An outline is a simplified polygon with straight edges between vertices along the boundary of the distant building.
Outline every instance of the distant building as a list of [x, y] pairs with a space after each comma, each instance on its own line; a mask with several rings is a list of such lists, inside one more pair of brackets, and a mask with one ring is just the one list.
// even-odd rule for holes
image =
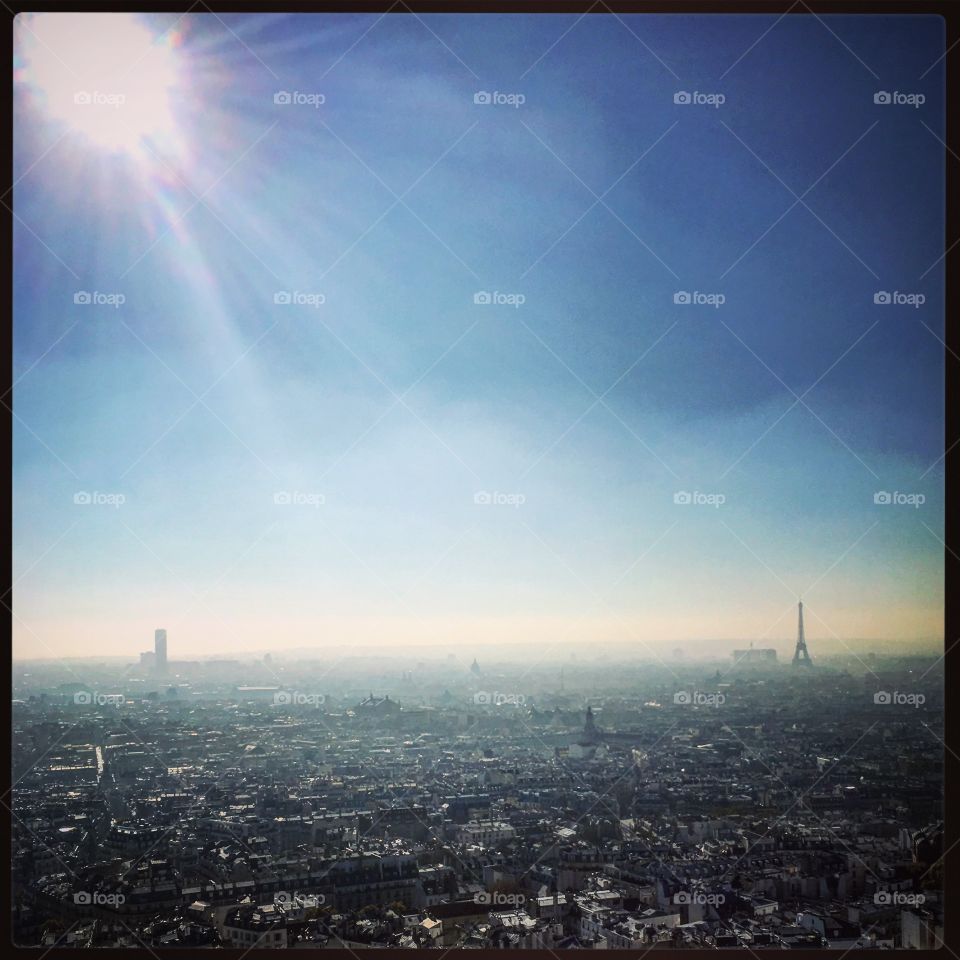
[[155, 661], [154, 665], [157, 673], [165, 673], [167, 669], [167, 633], [166, 629], [155, 629]]
[[602, 736], [594, 721], [592, 707], [588, 706], [586, 711], [584, 729], [579, 743], [583, 746], [588, 746], [595, 745], [601, 742]]
[[391, 715], [397, 712], [401, 709], [398, 701], [391, 701], [389, 695], [382, 697], [375, 697], [372, 692], [368, 697], [358, 703], [355, 710], [358, 715], [365, 716], [382, 716]]
[[754, 666], [775, 665], [777, 661], [777, 651], [772, 648], [754, 648], [751, 643], [750, 648], [746, 649], [734, 650], [732, 655], [735, 666]]
[[796, 647], [792, 663], [795, 666], [804, 666], [811, 667], [813, 664], [807, 648], [805, 637], [803, 615], [803, 604], [801, 600], [798, 604], [798, 634]]
[[585, 717], [584, 729], [574, 744], [569, 748], [569, 756], [576, 759], [592, 759], [606, 754], [606, 750], [603, 733], [595, 724], [592, 707], [588, 706]]
[[249, 743], [244, 748], [243, 754], [239, 762], [244, 769], [262, 769], [268, 762], [270, 758], [270, 754], [261, 744], [253, 743]]

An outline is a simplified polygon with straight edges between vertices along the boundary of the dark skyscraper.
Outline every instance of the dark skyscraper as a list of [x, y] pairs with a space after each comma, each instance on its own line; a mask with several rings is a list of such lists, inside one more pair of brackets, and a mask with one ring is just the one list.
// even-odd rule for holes
[[157, 673], [165, 673], [167, 668], [167, 634], [166, 629], [155, 629], [155, 658], [154, 665]]

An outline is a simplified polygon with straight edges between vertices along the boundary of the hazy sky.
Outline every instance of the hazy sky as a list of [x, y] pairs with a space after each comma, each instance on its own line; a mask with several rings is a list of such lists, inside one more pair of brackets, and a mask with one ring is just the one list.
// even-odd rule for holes
[[[634, 641], [658, 650], [723, 636], [791, 646], [797, 595], [804, 597], [809, 639], [886, 638], [909, 643], [942, 636], [943, 270], [943, 23], [935, 17], [591, 16], [98, 16], [18, 16], [15, 127], [14, 656], [132, 654], [150, 647], [155, 626], [167, 627], [171, 659], [252, 648], [355, 644]], [[723, 303], [675, 303], [677, 293], [722, 294]], [[874, 303], [878, 292], [899, 293], [902, 303]]]

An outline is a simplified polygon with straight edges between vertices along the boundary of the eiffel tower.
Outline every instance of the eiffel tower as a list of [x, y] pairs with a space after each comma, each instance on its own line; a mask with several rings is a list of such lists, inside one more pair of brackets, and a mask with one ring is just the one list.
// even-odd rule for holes
[[803, 604], [801, 599], [798, 605], [798, 636], [794, 656], [792, 662], [794, 666], [800, 666], [813, 667], [812, 660], [807, 649], [804, 632], [803, 617]]

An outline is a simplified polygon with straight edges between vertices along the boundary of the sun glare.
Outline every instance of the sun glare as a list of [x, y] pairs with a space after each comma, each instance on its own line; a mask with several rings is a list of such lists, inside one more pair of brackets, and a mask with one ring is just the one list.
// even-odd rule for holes
[[180, 80], [176, 50], [178, 36], [172, 32], [156, 35], [134, 14], [81, 14], [37, 13], [17, 17], [18, 80], [27, 84], [45, 108], [47, 116], [84, 135], [94, 145], [106, 151], [139, 154], [148, 144], [162, 153], [177, 153], [179, 144], [171, 101]]

